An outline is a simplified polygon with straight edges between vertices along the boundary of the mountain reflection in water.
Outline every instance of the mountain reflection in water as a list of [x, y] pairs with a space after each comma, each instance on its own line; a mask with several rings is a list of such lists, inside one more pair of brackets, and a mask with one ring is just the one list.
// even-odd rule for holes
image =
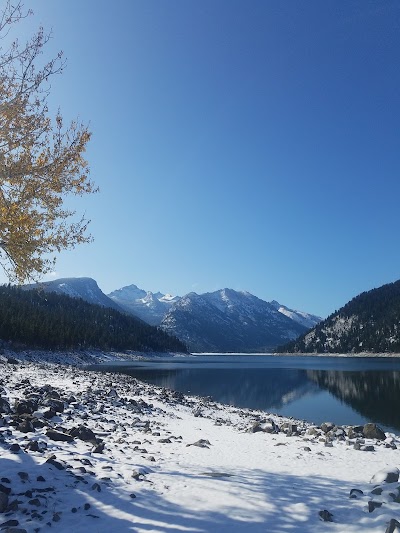
[[384, 429], [398, 432], [400, 428], [400, 413], [397, 407], [400, 400], [400, 360], [365, 358], [301, 357], [295, 358], [263, 356], [258, 358], [240, 357], [203, 357], [158, 363], [150, 361], [128, 364], [103, 366], [101, 370], [125, 373], [152, 384], [189, 394], [201, 396], [211, 396], [214, 401], [240, 407], [251, 408], [307, 420], [319, 424], [327, 420], [338, 425], [357, 425], [372, 421], [381, 425]]
[[327, 390], [336, 397], [350, 406], [364, 417], [373, 422], [380, 423], [393, 428], [400, 429], [400, 413], [398, 407], [400, 396], [400, 371], [381, 371], [377, 370], [357, 372], [352, 371], [314, 370], [307, 370], [307, 377], [320, 387]]
[[287, 369], [282, 376], [282, 369], [268, 369], [268, 371], [252, 368], [239, 370], [231, 368], [226, 369], [216, 368], [185, 369], [135, 369], [133, 376], [156, 385], [187, 393], [202, 396], [211, 396], [214, 401], [240, 407], [245, 407], [264, 410], [277, 409], [301, 396], [318, 390], [318, 386], [309, 380], [305, 370], [297, 369]]

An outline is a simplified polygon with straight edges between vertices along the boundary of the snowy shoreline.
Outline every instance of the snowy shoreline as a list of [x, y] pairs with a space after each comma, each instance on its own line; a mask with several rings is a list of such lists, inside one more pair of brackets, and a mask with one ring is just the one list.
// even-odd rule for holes
[[220, 354], [208, 352], [183, 354], [183, 353], [136, 352], [135, 351], [121, 352], [109, 352], [89, 350], [63, 351], [27, 350], [14, 351], [7, 349], [3, 349], [0, 357], [0, 361], [9, 358], [19, 361], [59, 364], [64, 365], [74, 365], [78, 366], [125, 362], [142, 360], [153, 360], [169, 358], [194, 358], [198, 356], [247, 356], [295, 357], [314, 357], [323, 359], [327, 357], [346, 358], [399, 358], [400, 354], [396, 353], [370, 353], [354, 354], [326, 353], [322, 354], [318, 353], [287, 353], [283, 354], [271, 353], [230, 353]]
[[150, 532], [273, 532], [385, 532], [391, 519], [400, 520], [400, 482], [383, 482], [385, 475], [372, 484], [370, 479], [381, 469], [389, 469], [394, 477], [400, 464], [400, 437], [389, 433], [378, 438], [365, 438], [362, 427], [317, 425], [249, 409], [242, 409], [215, 403], [211, 399], [189, 396], [143, 383], [129, 376], [83, 370], [76, 366], [31, 362], [8, 362], [4, 357], [0, 359], [0, 460], [1, 470], [0, 493], [0, 529], [6, 531], [45, 531], [51, 527], [60, 532]]

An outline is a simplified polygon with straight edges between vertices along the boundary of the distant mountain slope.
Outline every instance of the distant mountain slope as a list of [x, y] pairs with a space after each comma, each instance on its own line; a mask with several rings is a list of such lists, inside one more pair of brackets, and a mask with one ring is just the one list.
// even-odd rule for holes
[[247, 292], [228, 289], [202, 294], [191, 293], [183, 297], [145, 291], [132, 284], [112, 292], [107, 296], [101, 291], [94, 280], [90, 278], [65, 278], [36, 285], [48, 292], [55, 292], [81, 298], [86, 301], [126, 312], [142, 320], [148, 324], [160, 327], [169, 334], [181, 339], [192, 351], [227, 352], [262, 352], [271, 351], [277, 346], [296, 338], [318, 322], [320, 318], [304, 312], [291, 310], [275, 301], [268, 303]]
[[189, 293], [173, 305], [162, 321], [161, 328], [181, 339], [192, 352], [262, 352], [269, 351], [286, 340], [294, 339], [308, 329], [279, 312], [273, 305], [258, 298], [246, 292], [239, 292], [229, 289], [224, 289], [216, 292], [199, 295], [195, 293]]
[[113, 302], [130, 313], [140, 318], [151, 325], [160, 325], [164, 316], [168, 312], [172, 305], [180, 299], [178, 296], [165, 295], [159, 292], [157, 293], [147, 292], [139, 288], [135, 285], [130, 285], [111, 292], [108, 296]]
[[322, 321], [321, 317], [315, 315], [300, 311], [293, 310], [281, 304], [274, 300], [274, 301], [270, 302], [278, 311], [307, 328], [310, 329], [314, 327], [318, 323]]
[[339, 310], [317, 325], [312, 330], [293, 342], [280, 347], [277, 351], [282, 352], [306, 352], [350, 353], [371, 352], [375, 353], [384, 352], [400, 353], [400, 281], [394, 282], [358, 295]]
[[47, 293], [39, 290], [28, 290], [13, 286], [0, 286], [0, 340], [25, 348], [128, 350], [166, 352], [170, 351], [185, 352], [186, 348], [179, 340], [168, 335], [159, 329], [149, 325], [138, 319], [123, 312], [86, 302], [82, 299], [52, 292]]
[[117, 310], [122, 311], [122, 307], [115, 302], [103, 293], [94, 279], [87, 277], [81, 277], [79, 278], [61, 278], [56, 280], [26, 285], [22, 287], [27, 290], [40, 288], [46, 292], [54, 292], [58, 294], [63, 294], [75, 298], [81, 298], [87, 302], [105, 307], [109, 307]]

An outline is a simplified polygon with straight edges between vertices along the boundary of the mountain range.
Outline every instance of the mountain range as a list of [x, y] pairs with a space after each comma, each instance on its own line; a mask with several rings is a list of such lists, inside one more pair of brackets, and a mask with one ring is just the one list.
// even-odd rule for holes
[[182, 297], [150, 292], [131, 285], [118, 289], [105, 296], [94, 279], [88, 278], [65, 278], [35, 285], [45, 291], [63, 293], [103, 306], [121, 310], [165, 331], [185, 343], [191, 352], [267, 352], [288, 341], [295, 339], [319, 322], [321, 318], [305, 312], [292, 310], [276, 301], [266, 302], [247, 292], [224, 289], [200, 295], [192, 292]]
[[400, 353], [400, 280], [363, 293], [354, 298], [344, 306], [297, 339], [283, 346], [279, 347], [278, 351], [282, 353], [360, 353], [364, 352], [381, 353], [385, 352]]

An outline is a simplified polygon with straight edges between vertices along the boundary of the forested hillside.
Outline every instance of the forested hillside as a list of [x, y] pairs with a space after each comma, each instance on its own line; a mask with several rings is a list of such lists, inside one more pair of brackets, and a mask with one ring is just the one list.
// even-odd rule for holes
[[160, 330], [132, 317], [111, 309], [88, 303], [81, 299], [69, 297], [65, 295], [34, 290], [27, 291], [15, 286], [0, 286], [0, 340], [28, 348], [61, 349], [83, 349], [161, 351], [173, 351], [186, 352], [186, 347], [177, 339]]
[[354, 353], [367, 352], [378, 353], [385, 352], [400, 353], [400, 280], [360, 294], [311, 330], [294, 341], [278, 348], [277, 352], [303, 352]]

